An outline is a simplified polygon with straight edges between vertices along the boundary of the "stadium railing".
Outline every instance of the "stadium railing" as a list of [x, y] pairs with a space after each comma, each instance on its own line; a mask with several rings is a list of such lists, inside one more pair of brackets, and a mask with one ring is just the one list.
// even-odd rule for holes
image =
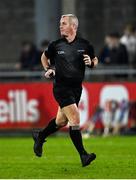
[[[125, 80], [132, 81], [130, 80], [135, 80], [136, 73], [136, 69], [133, 67], [123, 66], [109, 66], [111, 65], [105, 66], [100, 64], [97, 68], [92, 69], [86, 68], [85, 75], [85, 80], [88, 81], [100, 81]], [[14, 69], [12, 64], [4, 65], [0, 64], [0, 81], [4, 82], [7, 81], [17, 81], [22, 79], [24, 81], [30, 80], [30, 79], [34, 80], [38, 80], [40, 81], [44, 80], [45, 82], [44, 73], [46, 73], [42, 70], [28, 71], [30, 70], [16, 70]]]

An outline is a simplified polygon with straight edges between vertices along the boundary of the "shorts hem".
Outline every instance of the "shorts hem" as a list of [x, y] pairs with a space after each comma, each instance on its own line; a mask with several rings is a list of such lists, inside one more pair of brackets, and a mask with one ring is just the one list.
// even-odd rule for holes
[[74, 104], [76, 104], [76, 102], [66, 102], [68, 103], [64, 103], [60, 105], [60, 104], [58, 105], [62, 108], [61, 109], [67, 106]]

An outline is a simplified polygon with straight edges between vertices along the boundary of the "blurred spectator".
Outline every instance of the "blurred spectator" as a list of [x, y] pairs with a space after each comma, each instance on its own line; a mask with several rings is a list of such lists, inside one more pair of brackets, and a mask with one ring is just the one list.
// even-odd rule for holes
[[106, 136], [110, 134], [115, 135], [120, 134], [121, 131], [127, 127], [128, 123], [128, 118], [129, 106], [129, 102], [127, 100], [123, 99], [123, 100], [119, 102], [115, 100], [111, 100], [106, 102], [106, 106], [105, 108], [104, 115], [108, 113], [109, 114], [108, 118], [107, 116], [103, 116], [104, 132], [104, 136]]
[[[97, 106], [95, 109], [95, 110], [91, 118], [89, 119], [84, 127], [83, 132], [83, 137], [86, 138], [90, 137], [90, 135], [94, 133], [94, 128], [95, 130], [96, 123], [100, 122], [101, 124], [102, 120], [102, 116], [103, 110], [100, 106]], [[98, 131], [97, 130], [97, 134], [99, 134], [102, 132]]]
[[129, 102], [127, 100], [123, 99], [120, 103], [119, 101], [118, 104], [117, 103], [116, 108], [114, 112], [113, 122], [112, 126], [113, 130], [112, 133], [113, 135], [120, 134], [121, 131], [127, 128], [128, 122], [128, 118], [129, 106]]
[[105, 39], [105, 45], [103, 49], [101, 50], [99, 58], [101, 63], [108, 65], [124, 65], [128, 64], [128, 55], [125, 45], [121, 44], [120, 42], [120, 38], [119, 34], [115, 32], [116, 33], [111, 33], [106, 36]]
[[42, 54], [48, 46], [49, 45], [49, 41], [47, 40], [43, 40], [40, 45], [39, 53], [40, 55], [40, 59]]
[[35, 68], [35, 69], [40, 70], [41, 70], [41, 58], [42, 54], [48, 46], [49, 45], [49, 41], [47, 40], [43, 40], [40, 45], [40, 48], [38, 50], [38, 63]]
[[109, 35], [106, 35], [104, 42], [105, 44], [100, 53], [99, 57], [100, 63], [105, 64], [109, 64], [110, 62], [110, 52], [109, 54], [110, 50], [110, 47], [109, 49], [111, 39]]
[[124, 31], [124, 35], [121, 37], [120, 42], [126, 46], [129, 58], [129, 63], [132, 64], [136, 64], [136, 62], [133, 61], [135, 61], [136, 53], [136, 31], [133, 25], [127, 25]]
[[[117, 135], [123, 132], [128, 126], [128, 121], [129, 107], [129, 103], [127, 100], [123, 99], [123, 100], [119, 102], [115, 100], [107, 100], [105, 103], [104, 107], [97, 106], [90, 120], [88, 120], [88, 121], [84, 127], [83, 132], [83, 137], [86, 138], [90, 137], [90, 135], [97, 132], [97, 133], [98, 134], [102, 133], [102, 132], [99, 128], [98, 131], [97, 130], [96, 125], [98, 125], [98, 123], [103, 125], [103, 134], [104, 137], [111, 135]], [[136, 116], [135, 117], [135, 126], [136, 124]], [[133, 109], [133, 113], [134, 115], [134, 110]], [[135, 107], [136, 109], [136, 106]], [[135, 114], [136, 115], [136, 112]]]
[[15, 68], [19, 70], [35, 70], [38, 65], [40, 64], [39, 57], [39, 53], [36, 47], [32, 42], [26, 41], [22, 43], [21, 52], [20, 56], [19, 63], [17, 63]]
[[125, 135], [136, 135], [136, 101], [131, 101], [130, 103], [129, 118], [129, 128], [128, 128], [121, 132], [123, 133], [120, 134]]
[[102, 116], [102, 120], [104, 128], [103, 136], [108, 136], [110, 134], [110, 130], [112, 126], [112, 120], [113, 116], [112, 111], [113, 111], [112, 106], [112, 102], [109, 100], [108, 99], [105, 103], [104, 110]]

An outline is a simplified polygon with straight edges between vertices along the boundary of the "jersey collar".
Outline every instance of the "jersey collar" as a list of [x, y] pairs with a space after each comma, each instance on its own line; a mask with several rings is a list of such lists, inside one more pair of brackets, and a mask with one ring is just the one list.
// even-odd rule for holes
[[77, 35], [76, 35], [73, 41], [69, 42], [68, 41], [65, 37], [63, 38], [65, 42], [68, 42], [66, 43], [71, 44], [75, 42], [77, 38]]

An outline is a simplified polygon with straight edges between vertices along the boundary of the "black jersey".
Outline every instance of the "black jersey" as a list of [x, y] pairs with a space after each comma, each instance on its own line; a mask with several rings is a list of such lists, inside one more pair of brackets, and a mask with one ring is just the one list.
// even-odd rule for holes
[[89, 55], [92, 60], [95, 56], [94, 55], [94, 51], [93, 47], [87, 40], [77, 37], [70, 43], [64, 38], [60, 39], [49, 44], [48, 49], [44, 52], [46, 57], [50, 59], [51, 65], [55, 66], [55, 73], [56, 71], [55, 79], [56, 83], [69, 84], [71, 85], [76, 84], [81, 84], [83, 80], [85, 71], [85, 64], [83, 60], [83, 54], [85, 54]]

